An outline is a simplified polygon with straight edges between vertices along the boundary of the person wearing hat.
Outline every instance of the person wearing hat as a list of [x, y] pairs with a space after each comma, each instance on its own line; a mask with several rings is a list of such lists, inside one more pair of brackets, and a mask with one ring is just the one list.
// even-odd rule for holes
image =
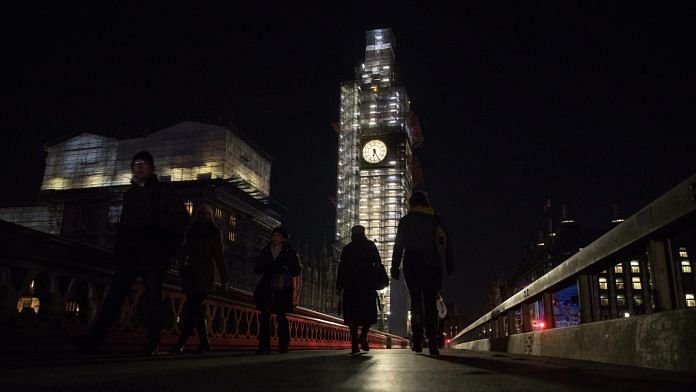
[[293, 277], [299, 276], [301, 272], [301, 266], [298, 255], [292, 248], [288, 241], [288, 233], [284, 227], [276, 227], [272, 232], [271, 241], [261, 250], [254, 267], [254, 273], [262, 275], [261, 279], [254, 292], [254, 300], [260, 312], [259, 319], [258, 349], [256, 354], [270, 354], [270, 333], [271, 313], [276, 315], [279, 353], [287, 353], [290, 342], [290, 332], [286, 313], [293, 311]]
[[122, 305], [129, 293], [137, 277], [142, 277], [145, 289], [144, 299], [147, 303], [149, 329], [143, 351], [145, 355], [157, 354], [162, 326], [162, 305], [161, 290], [164, 271], [170, 267], [170, 261], [183, 244], [184, 233], [189, 217], [183, 201], [159, 182], [154, 172], [155, 166], [153, 156], [148, 151], [140, 151], [131, 159], [132, 187], [124, 193], [123, 205], [114, 252], [115, 272], [112, 283], [108, 289], [97, 321], [86, 335], [76, 339], [75, 344], [78, 349], [91, 352], [100, 350], [111, 326], [120, 316]]
[[[363, 351], [370, 351], [367, 338], [370, 325], [377, 323], [377, 294], [375, 286], [375, 271], [382, 263], [378, 250], [374, 242], [367, 239], [364, 226], [358, 225], [351, 228], [351, 242], [342, 249], [336, 281], [336, 289], [341, 296], [342, 312], [344, 316], [344, 324], [349, 326], [352, 354], [357, 354], [359, 351], [358, 342]], [[358, 326], [362, 330], [358, 338]]]
[[436, 304], [438, 293], [442, 287], [443, 261], [446, 267], [447, 273], [451, 276], [454, 271], [454, 258], [453, 247], [444, 228], [441, 218], [431, 206], [425, 193], [416, 191], [412, 194], [409, 200], [409, 211], [399, 222], [392, 258], [391, 274], [392, 278], [398, 280], [400, 276], [400, 267], [403, 259], [403, 268], [404, 276], [411, 300], [411, 305], [413, 340], [413, 350], [422, 353], [423, 337], [424, 328], [428, 339], [429, 354], [434, 355], [439, 355], [438, 344], [438, 316]]

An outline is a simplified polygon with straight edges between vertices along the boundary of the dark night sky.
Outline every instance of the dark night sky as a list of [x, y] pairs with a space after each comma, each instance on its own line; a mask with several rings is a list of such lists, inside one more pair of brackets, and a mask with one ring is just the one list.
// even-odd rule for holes
[[42, 143], [79, 130], [133, 137], [186, 120], [225, 124], [233, 122], [274, 157], [272, 196], [288, 207], [285, 223], [296, 237], [318, 243], [324, 234], [332, 234], [334, 211], [326, 196], [335, 194], [336, 136], [329, 123], [338, 119], [339, 82], [353, 79], [353, 68], [361, 62], [365, 29], [391, 26], [397, 38], [396, 55], [401, 74], [423, 128], [426, 145], [420, 156], [432, 200], [449, 224], [457, 248], [459, 272], [455, 281], [447, 283], [445, 295], [473, 317], [483, 308], [487, 283], [496, 276], [509, 277], [521, 258], [522, 249], [542, 224], [542, 207], [549, 196], [558, 216], [561, 202], [568, 201], [581, 227], [606, 229], [613, 200], [622, 201], [625, 214], [631, 214], [694, 172], [696, 64], [694, 56], [694, 9], [614, 7], [583, 2], [563, 8], [496, 7], [468, 2], [448, 7], [401, 5], [388, 8], [332, 5], [282, 9], [266, 4], [250, 9], [103, 8], [32, 8], [5, 10], [1, 30], [4, 65], [0, 126], [5, 137], [2, 149], [3, 204], [35, 200], [43, 170]]

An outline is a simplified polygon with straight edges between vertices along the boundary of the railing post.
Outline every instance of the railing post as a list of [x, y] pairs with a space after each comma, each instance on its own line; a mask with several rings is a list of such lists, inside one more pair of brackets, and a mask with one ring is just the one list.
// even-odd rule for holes
[[554, 328], [555, 326], [554, 314], [553, 301], [553, 297], [552, 293], [547, 292], [543, 294], [544, 314], [544, 321], [546, 325], [546, 328]]
[[675, 288], [672, 283], [675, 281], [674, 272], [670, 262], [670, 257], [667, 253], [664, 241], [651, 240], [648, 245], [648, 261], [653, 283], [655, 310], [670, 310], [678, 307]]
[[578, 275], [578, 285], [580, 308], [581, 323], [586, 323], [591, 322], [595, 320], [594, 315], [594, 306], [593, 295], [591, 287], [590, 276], [586, 274]]
[[533, 330], [532, 327], [532, 321], [530, 315], [530, 308], [529, 304], [525, 302], [521, 305], [522, 317], [522, 332], [530, 332]]
[[513, 310], [509, 310], [507, 313], [508, 326], [507, 335], [511, 335], [515, 334], [520, 332], [518, 330], [517, 332], [516, 323], [515, 313]]

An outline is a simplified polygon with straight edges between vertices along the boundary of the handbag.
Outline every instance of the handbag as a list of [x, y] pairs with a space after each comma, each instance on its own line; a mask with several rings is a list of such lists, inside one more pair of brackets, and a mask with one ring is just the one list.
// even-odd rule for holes
[[375, 278], [375, 290], [383, 290], [389, 286], [389, 278], [386, 271], [385, 266], [381, 263], [376, 263], [374, 270]]
[[444, 319], [447, 315], [447, 308], [445, 303], [441, 295], [438, 294], [436, 301], [436, 306], [438, 314], [439, 319]]

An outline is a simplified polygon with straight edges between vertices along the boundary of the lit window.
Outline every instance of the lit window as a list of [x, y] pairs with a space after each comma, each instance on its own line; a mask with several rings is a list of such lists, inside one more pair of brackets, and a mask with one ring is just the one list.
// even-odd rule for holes
[[686, 294], [685, 296], [686, 302], [686, 306], [689, 307], [696, 307], [696, 300], [694, 294]]
[[622, 278], [616, 278], [615, 283], [617, 291], [618, 290], [623, 290], [624, 288], [624, 279]]
[[40, 307], [40, 299], [34, 296], [35, 290], [35, 282], [33, 279], [30, 283], [28, 292], [24, 293], [29, 295], [22, 296], [18, 299], [17, 308], [18, 313], [33, 312], [34, 314], [38, 314]]
[[607, 295], [601, 295], [600, 298], [600, 305], [603, 306], [608, 306], [609, 304], [609, 299]]
[[607, 290], [608, 288], [607, 281], [606, 277], [600, 277], [599, 280], [599, 288], [602, 290]]
[[34, 314], [38, 314], [40, 307], [40, 300], [36, 297], [20, 297], [17, 305], [17, 309], [19, 313], [30, 312], [34, 312]]
[[623, 295], [617, 295], [616, 301], [617, 299], [617, 305], [620, 306], [625, 306], [626, 304], [625, 296]]
[[687, 258], [688, 256], [688, 255], [687, 251], [685, 247], [680, 247], [679, 250], [679, 256], [683, 258]]
[[620, 263], [614, 266], [614, 272], [617, 273], [623, 273], [623, 264]]
[[111, 223], [118, 223], [120, 220], [120, 218], [123, 206], [119, 205], [120, 206], [109, 206], [108, 213], [108, 222]]
[[77, 302], [71, 301], [66, 301], [65, 306], [65, 312], [75, 316], [79, 315], [80, 310], [79, 305]]
[[188, 213], [190, 217], [193, 213], [193, 202], [189, 201], [187, 201], [186, 200], [185, 205], [186, 210]]
[[220, 219], [222, 218], [222, 210], [219, 208], [215, 208], [215, 218], [219, 220]]
[[685, 273], [690, 273], [692, 272], [692, 268], [689, 260], [683, 260], [681, 263], [682, 272]]
[[236, 239], [236, 233], [232, 230], [231, 229], [228, 233], [228, 239], [230, 242], [234, 242]]
[[638, 306], [643, 305], [643, 297], [640, 295], [635, 295], [633, 296], [634, 302], [634, 304]]
[[633, 277], [632, 280], [632, 288], [636, 290], [638, 290], [642, 289], [642, 284], [639, 277]]
[[640, 273], [640, 269], [639, 262], [635, 260], [630, 262], [631, 268], [631, 273]]

